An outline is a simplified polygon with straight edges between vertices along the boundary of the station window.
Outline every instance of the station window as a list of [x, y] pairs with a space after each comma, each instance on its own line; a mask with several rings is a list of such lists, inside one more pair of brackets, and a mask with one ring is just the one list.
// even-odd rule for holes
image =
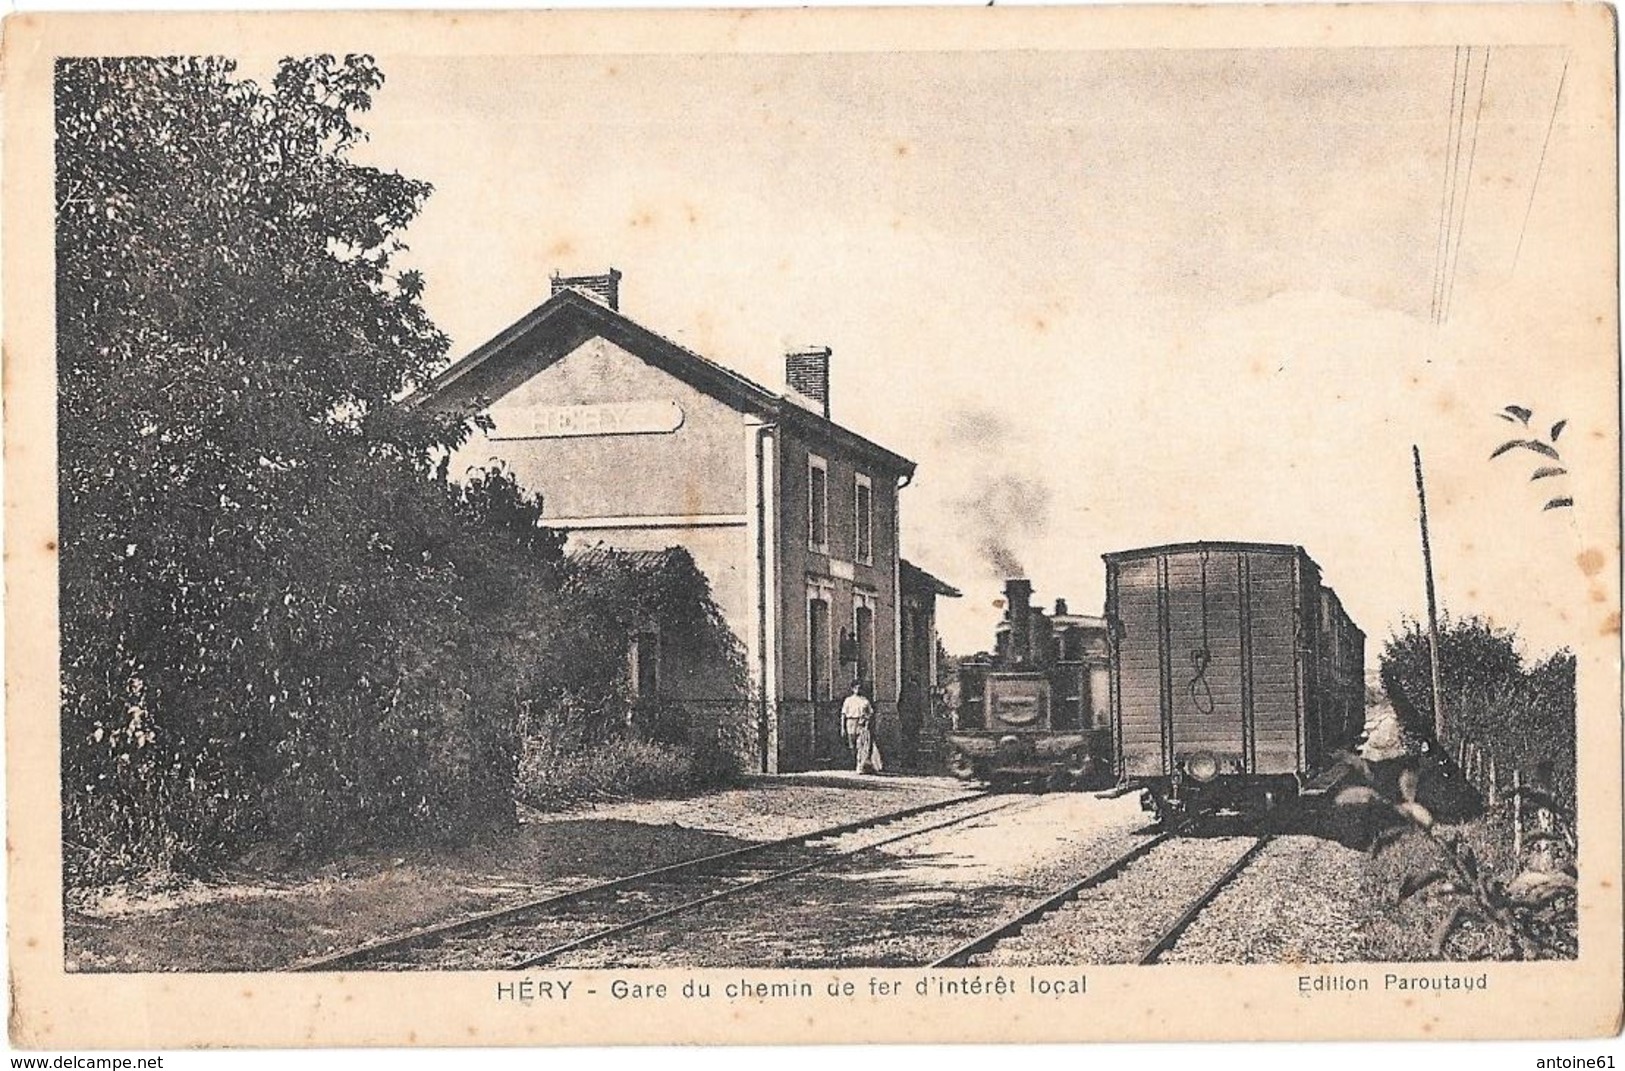
[[810, 549], [825, 554], [829, 554], [828, 491], [827, 461], [815, 455], [808, 456], [808, 536]]
[[634, 635], [629, 649], [630, 675], [635, 699], [644, 700], [656, 698], [659, 693], [659, 673], [660, 650], [659, 634], [654, 631], [641, 631]]
[[808, 697], [814, 701], [832, 699], [831, 632], [831, 603], [829, 594], [821, 589], [813, 588], [808, 593]]
[[854, 556], [856, 561], [866, 564], [873, 564], [873, 497], [871, 479], [860, 472], [855, 479], [855, 539]]
[[1089, 700], [1085, 667], [1077, 664], [1058, 666], [1053, 678], [1059, 694], [1054, 696], [1052, 704], [1052, 727], [1058, 729], [1078, 729], [1090, 727], [1088, 706]]
[[853, 633], [856, 643], [856, 677], [867, 687], [874, 687], [875, 640], [873, 601], [866, 596], [854, 594], [854, 618]]

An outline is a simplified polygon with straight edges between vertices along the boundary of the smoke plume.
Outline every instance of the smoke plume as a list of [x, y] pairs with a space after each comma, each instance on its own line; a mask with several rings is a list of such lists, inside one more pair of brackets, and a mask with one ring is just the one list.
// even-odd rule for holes
[[1047, 486], [1032, 477], [1007, 472], [987, 475], [972, 494], [961, 499], [956, 503], [966, 523], [966, 531], [976, 542], [979, 553], [997, 580], [1023, 576], [1027, 573], [1016, 548], [1042, 534], [1047, 524], [1051, 493]]
[[1022, 460], [1037, 455], [1021, 446], [1019, 433], [1000, 412], [977, 408], [957, 411], [949, 416], [940, 441], [974, 454], [975, 460], [960, 469], [979, 473], [968, 493], [953, 502], [965, 534], [975, 542], [979, 555], [996, 580], [1027, 575], [1018, 549], [1043, 533], [1047, 524], [1051, 492], [1047, 484], [1039, 478], [1015, 470]]

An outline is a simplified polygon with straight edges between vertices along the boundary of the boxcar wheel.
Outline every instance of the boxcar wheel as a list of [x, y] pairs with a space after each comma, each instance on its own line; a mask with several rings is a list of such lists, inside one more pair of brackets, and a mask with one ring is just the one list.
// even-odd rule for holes
[[977, 768], [969, 756], [960, 750], [954, 750], [950, 755], [948, 761], [948, 770], [949, 774], [959, 780], [968, 781], [977, 779]]
[[1147, 790], [1155, 827], [1164, 829], [1169, 828], [1179, 819], [1182, 808], [1179, 804], [1165, 796], [1159, 790]]

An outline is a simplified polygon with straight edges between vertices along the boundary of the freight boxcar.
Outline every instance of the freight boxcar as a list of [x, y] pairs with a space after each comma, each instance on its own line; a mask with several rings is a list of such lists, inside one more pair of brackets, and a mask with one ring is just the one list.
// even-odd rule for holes
[[1335, 766], [1335, 753], [1352, 745], [1363, 729], [1365, 636], [1348, 617], [1333, 590], [1322, 585], [1321, 570], [1300, 546], [1256, 543], [1196, 542], [1106, 553], [1107, 615], [1110, 638], [1110, 701], [1115, 769], [1120, 785], [1141, 787], [1143, 804], [1165, 822], [1188, 813], [1218, 809], [1267, 810], [1302, 793]]

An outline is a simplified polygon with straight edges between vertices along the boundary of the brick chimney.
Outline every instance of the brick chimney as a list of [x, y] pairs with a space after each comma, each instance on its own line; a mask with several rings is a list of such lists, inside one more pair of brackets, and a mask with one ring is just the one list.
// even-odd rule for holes
[[832, 350], [826, 346], [787, 352], [785, 359], [785, 376], [787, 387], [821, 406], [823, 417], [830, 418], [829, 367]]
[[601, 275], [562, 277], [556, 270], [551, 277], [551, 297], [566, 289], [574, 290], [613, 310], [618, 312], [618, 291], [622, 273], [611, 267], [607, 274]]

